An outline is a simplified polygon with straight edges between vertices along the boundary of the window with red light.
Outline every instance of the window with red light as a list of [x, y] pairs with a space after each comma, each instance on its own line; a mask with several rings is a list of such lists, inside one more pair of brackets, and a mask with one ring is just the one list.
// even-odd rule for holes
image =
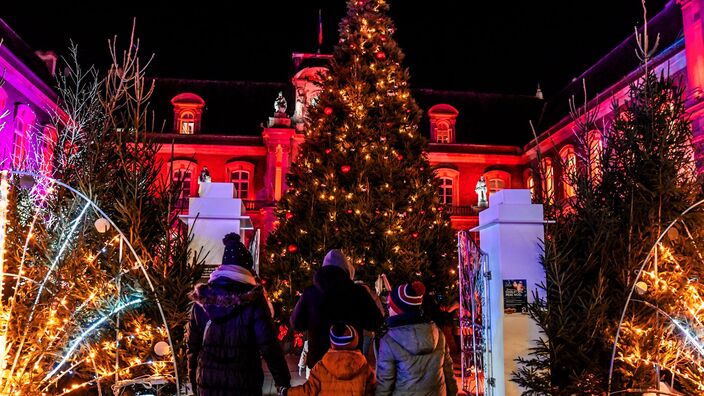
[[577, 170], [577, 160], [573, 145], [566, 145], [559, 151], [563, 169], [562, 170], [562, 183], [563, 193], [565, 198], [572, 198], [575, 194], [575, 189], [573, 183], [574, 177]]
[[245, 200], [249, 198], [250, 185], [249, 181], [250, 173], [245, 170], [236, 170], [231, 172], [230, 179], [234, 186], [234, 190], [235, 198], [239, 198]]
[[439, 192], [440, 196], [440, 202], [446, 205], [453, 205], [453, 179], [449, 177], [441, 177], [440, 180]]
[[554, 170], [551, 158], [544, 158], [542, 161], [542, 170], [543, 174], [542, 181], [542, 191], [545, 198], [545, 203], [550, 203], [554, 202], [555, 187], [554, 184]]
[[593, 182], [599, 182], [601, 177], [601, 173], [603, 146], [602, 133], [596, 129], [587, 134], [587, 143], [590, 175]]
[[171, 163], [172, 175], [171, 173], [172, 180], [175, 185], [179, 183], [179, 197], [176, 205], [177, 209], [185, 210], [188, 209], [189, 203], [189, 199], [192, 195], [192, 188], [195, 180], [193, 176], [196, 172], [195, 166], [196, 166], [194, 162], [187, 160], [176, 160]]
[[195, 130], [195, 117], [193, 112], [187, 111], [183, 111], [181, 115], [179, 122], [180, 128], [179, 133], [184, 134], [193, 134]]
[[535, 200], [535, 182], [533, 172], [531, 169], [527, 169], [524, 174], [524, 182], [525, 188], [527, 188], [530, 192], [531, 196], [531, 200]]
[[451, 126], [449, 121], [445, 120], [437, 121], [436, 132], [436, 143], [451, 143]]

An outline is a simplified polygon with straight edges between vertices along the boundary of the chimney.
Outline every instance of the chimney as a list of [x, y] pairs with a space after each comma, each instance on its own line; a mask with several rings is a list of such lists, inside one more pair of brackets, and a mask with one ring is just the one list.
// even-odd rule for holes
[[52, 51], [35, 51], [35, 53], [45, 64], [52, 77], [56, 76], [55, 75], [58, 58], [56, 54]]

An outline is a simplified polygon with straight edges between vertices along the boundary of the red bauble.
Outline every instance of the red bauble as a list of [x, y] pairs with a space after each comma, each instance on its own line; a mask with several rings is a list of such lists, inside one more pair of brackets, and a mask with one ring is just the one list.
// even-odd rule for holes
[[332, 150], [330, 148], [326, 148], [328, 149], [325, 149], [325, 153], [328, 154], [330, 154]]
[[347, 210], [346, 211], [347, 214], [351, 214], [354, 212], [350, 209], [349, 209]]
[[289, 220], [295, 216], [290, 212], [288, 212], [285, 214], [285, 218], [288, 220]]
[[357, 2], [357, 6], [361, 7], [362, 6], [364, 5], [364, 1], [360, 0], [358, 1]]
[[400, 153], [397, 157], [399, 161], [402, 160], [403, 160], [404, 156], [401, 154]]
[[341, 172], [347, 174], [345, 173], [349, 173], [351, 169], [351, 166], [347, 165], [343, 165], [342, 167], [341, 165]]
[[324, 110], [324, 114], [327, 115], [331, 115], [333, 113], [333, 109], [330, 107], [325, 107]]
[[386, 53], [382, 51], [380, 51], [376, 53], [375, 56], [378, 60], [385, 60], [386, 58]]
[[287, 251], [290, 253], [296, 253], [298, 250], [298, 248], [296, 244], [289, 244], [287, 248]]
[[413, 238], [417, 238], [419, 235], [419, 233], [417, 232], [413, 232], [415, 233], [412, 233]]

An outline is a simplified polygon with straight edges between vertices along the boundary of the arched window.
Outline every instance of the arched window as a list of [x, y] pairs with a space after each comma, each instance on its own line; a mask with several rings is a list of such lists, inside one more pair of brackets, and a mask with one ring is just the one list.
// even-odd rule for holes
[[437, 143], [455, 143], [455, 129], [456, 119], [459, 113], [457, 109], [450, 105], [446, 104], [438, 104], [431, 107], [428, 111], [428, 115], [430, 122], [431, 141]]
[[245, 200], [254, 199], [254, 186], [253, 182], [254, 168], [254, 164], [244, 161], [230, 160], [227, 164], [227, 173], [229, 176], [229, 181], [233, 184], [234, 198], [238, 198]]
[[601, 161], [603, 149], [603, 141], [601, 132], [597, 130], [592, 130], [587, 135], [587, 143], [590, 175], [593, 182], [599, 182], [601, 177]]
[[529, 190], [531, 195], [531, 200], [535, 200], [535, 182], [533, 173], [532, 169], [527, 169], [524, 173], [524, 182], [525, 188]]
[[546, 203], [550, 203], [554, 202], [554, 195], [555, 191], [554, 186], [554, 171], [551, 157], [542, 159], [542, 166], [543, 178], [541, 187]]
[[499, 170], [495, 170], [484, 173], [484, 178], [486, 182], [487, 188], [487, 200], [494, 193], [499, 191], [505, 188], [510, 185], [510, 174], [507, 172]]
[[194, 134], [200, 132], [201, 120], [203, 110], [206, 102], [199, 96], [193, 93], [187, 93], [182, 93], [172, 98], [171, 102], [174, 108], [174, 131], [181, 134]]
[[455, 206], [459, 205], [459, 173], [457, 170], [449, 168], [437, 168], [435, 174], [439, 181], [439, 186], [440, 202], [449, 206]]
[[439, 189], [440, 196], [440, 202], [446, 205], [451, 206], [453, 203], [453, 179], [449, 177], [440, 177], [440, 191]]
[[441, 120], [437, 122], [436, 131], [436, 143], [450, 143], [451, 135], [451, 128], [449, 120]]
[[575, 194], [575, 188], [573, 184], [574, 179], [577, 168], [577, 160], [573, 145], [565, 145], [560, 151], [560, 156], [562, 164], [562, 181], [563, 193], [565, 198], [572, 198]]
[[3, 88], [1, 86], [0, 89], [0, 119], [4, 118], [8, 111], [6, 107], [7, 105], [7, 95]]
[[14, 129], [12, 147], [12, 157], [13, 167], [17, 169], [22, 167], [28, 151], [29, 150], [30, 132], [34, 125], [36, 118], [36, 116], [29, 106], [23, 104], [18, 106], [14, 123]]
[[180, 189], [179, 198], [177, 202], [176, 207], [183, 210], [188, 209], [189, 203], [189, 198], [194, 194], [192, 194], [196, 179], [192, 176], [196, 174], [196, 163], [188, 160], [176, 160], [171, 163], [172, 172], [171, 177], [174, 184], [180, 183]]
[[179, 133], [184, 134], [193, 134], [195, 129], [195, 117], [192, 111], [183, 111], [180, 116], [179, 121]]

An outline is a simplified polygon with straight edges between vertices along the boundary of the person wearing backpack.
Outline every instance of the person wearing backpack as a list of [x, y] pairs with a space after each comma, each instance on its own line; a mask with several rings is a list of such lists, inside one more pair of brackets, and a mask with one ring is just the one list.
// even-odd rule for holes
[[187, 334], [187, 350], [189, 377], [195, 396], [261, 396], [264, 378], [260, 356], [264, 358], [280, 392], [290, 386], [290, 374], [274, 325], [262, 286], [256, 282], [252, 269], [253, 263], [252, 256], [241, 242], [238, 234], [230, 233], [222, 240], [225, 246], [222, 264], [210, 275], [208, 283], [197, 285], [191, 295], [193, 302]]
[[420, 281], [394, 286], [388, 298], [389, 314], [387, 321], [388, 330], [380, 339], [377, 357], [377, 381], [376, 396], [394, 395], [399, 396], [457, 396], [458, 388], [454, 376], [451, 358], [443, 334], [435, 324], [423, 314], [422, 307], [425, 286]]

